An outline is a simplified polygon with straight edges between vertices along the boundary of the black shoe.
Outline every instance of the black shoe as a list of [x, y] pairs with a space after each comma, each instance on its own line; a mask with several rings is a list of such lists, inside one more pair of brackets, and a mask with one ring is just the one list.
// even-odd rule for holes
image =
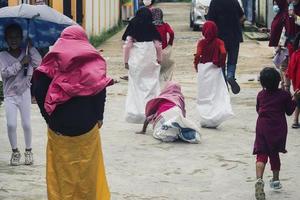
[[235, 78], [228, 78], [227, 81], [230, 85], [231, 87], [231, 89], [234, 94], [238, 94], [240, 91], [240, 87], [236, 81]]

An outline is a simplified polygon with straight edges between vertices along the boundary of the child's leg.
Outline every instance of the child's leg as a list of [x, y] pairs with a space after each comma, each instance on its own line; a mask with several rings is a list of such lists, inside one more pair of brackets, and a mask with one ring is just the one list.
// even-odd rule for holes
[[17, 135], [16, 131], [17, 127], [17, 106], [15, 102], [14, 103], [12, 97], [4, 98], [6, 116], [7, 124], [7, 130], [9, 139], [11, 146], [12, 149], [15, 150], [17, 149]]
[[273, 172], [273, 181], [278, 181], [279, 179], [279, 175], [281, 164], [280, 160], [279, 153], [275, 153], [273, 154], [272, 154], [269, 156], [270, 160], [271, 169]]
[[[299, 124], [299, 115], [300, 111], [298, 106], [300, 105], [298, 105], [296, 109], [295, 108], [294, 117], [294, 124]], [[297, 103], [299, 104], [299, 102]]]
[[256, 166], [256, 175], [257, 179], [262, 179], [263, 177], [264, 172], [266, 163], [267, 163], [268, 159], [268, 155], [264, 154], [259, 154], [257, 155]]
[[29, 88], [22, 96], [21, 102], [19, 102], [19, 108], [21, 116], [22, 126], [23, 128], [25, 141], [26, 149], [29, 150], [33, 147], [31, 145], [32, 141], [32, 137], [31, 124], [31, 96]]

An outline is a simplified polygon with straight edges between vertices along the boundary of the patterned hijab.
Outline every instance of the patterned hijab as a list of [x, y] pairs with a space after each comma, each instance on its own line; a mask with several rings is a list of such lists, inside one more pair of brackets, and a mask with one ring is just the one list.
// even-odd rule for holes
[[162, 25], [164, 23], [163, 20], [163, 11], [159, 8], [154, 8], [150, 11], [152, 12], [153, 24], [156, 25]]

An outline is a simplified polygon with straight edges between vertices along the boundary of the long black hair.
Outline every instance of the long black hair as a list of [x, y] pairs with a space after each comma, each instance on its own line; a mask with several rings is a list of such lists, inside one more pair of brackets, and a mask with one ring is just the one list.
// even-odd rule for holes
[[161, 37], [159, 33], [156, 29], [152, 22], [152, 14], [149, 8], [143, 7], [138, 10], [135, 17], [130, 21], [122, 37], [122, 40], [126, 40], [127, 36], [131, 36], [133, 38], [138, 42], [145, 42], [150, 41], [157, 40], [161, 41]]

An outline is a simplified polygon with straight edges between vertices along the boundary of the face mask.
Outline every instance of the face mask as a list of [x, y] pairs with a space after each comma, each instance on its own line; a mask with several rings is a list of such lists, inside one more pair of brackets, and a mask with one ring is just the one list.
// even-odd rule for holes
[[151, 5], [151, 0], [143, 0], [143, 2], [146, 7]]
[[273, 8], [273, 12], [277, 14], [280, 10], [280, 9], [278, 5], [274, 5]]

